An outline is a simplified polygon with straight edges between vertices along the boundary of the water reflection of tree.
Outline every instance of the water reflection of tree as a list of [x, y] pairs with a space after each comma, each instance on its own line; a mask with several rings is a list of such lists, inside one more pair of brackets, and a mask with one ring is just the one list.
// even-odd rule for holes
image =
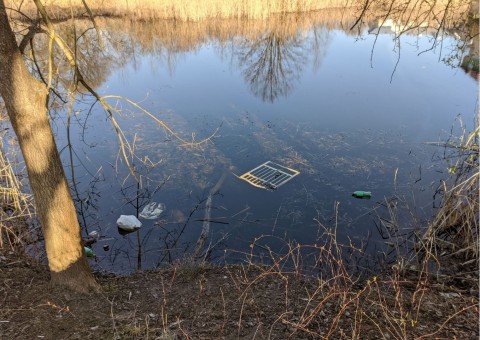
[[243, 74], [246, 80], [249, 84], [254, 94], [260, 97], [265, 101], [273, 102], [278, 96], [286, 96], [292, 91], [293, 83], [297, 78], [302, 69], [302, 65], [306, 62], [306, 57], [304, 52], [302, 40], [297, 35], [290, 37], [283, 36], [275, 32], [270, 31], [253, 41], [244, 40], [240, 46], [239, 51], [239, 56], [240, 64], [243, 69]]
[[461, 65], [462, 69], [473, 77], [479, 80], [479, 22], [478, 18], [479, 14], [479, 5], [478, 1], [471, 1], [469, 11], [469, 16], [464, 25], [466, 29], [463, 30], [463, 38], [464, 44], [459, 46]]
[[313, 45], [309, 44], [306, 36], [298, 32], [294, 34], [286, 34], [274, 30], [270, 30], [253, 40], [243, 40], [237, 47], [236, 53], [246, 81], [250, 84], [252, 92], [263, 100], [272, 102], [277, 98], [281, 96], [287, 96], [293, 90], [295, 82], [299, 79], [304, 66], [308, 61], [310, 55], [313, 49], [314, 55], [315, 67], [318, 68], [323, 57], [322, 46], [326, 42], [318, 33], [321, 31], [314, 31], [315, 35]]
[[[368, 27], [370, 34], [377, 35], [372, 50], [372, 59], [376, 41], [380, 34], [392, 34], [397, 52], [397, 61], [392, 74], [392, 78], [400, 59], [401, 38], [406, 35], [425, 35], [429, 37], [430, 46], [419, 51], [419, 55], [430, 51], [439, 50], [440, 58], [450, 66], [455, 67], [466, 65], [472, 67], [472, 61], [478, 61], [478, 57], [477, 47], [475, 43], [478, 39], [478, 0], [450, 0], [429, 2], [386, 0], [371, 0], [367, 1], [359, 0], [353, 0], [359, 7], [357, 18], [351, 29], [357, 28], [361, 34], [361, 27]], [[454, 37], [454, 44], [448, 47], [444, 45], [445, 37]], [[478, 73], [478, 62], [476, 64]]]
[[[104, 34], [104, 47], [98, 44], [96, 31], [89, 26], [89, 22], [78, 20], [74, 22], [67, 21], [56, 25], [57, 32], [62, 36], [68, 47], [76, 57], [76, 63], [79, 70], [86, 82], [94, 89], [100, 87], [106, 80], [113, 70], [126, 64], [133, 56], [132, 43], [121, 36], [114, 37]], [[77, 84], [75, 72], [71, 68], [68, 61], [55, 45], [52, 53], [53, 84], [60, 94], [68, 91], [73, 91], [73, 86], [78, 86], [80, 91], [84, 90], [81, 84]], [[31, 61], [32, 67], [38, 77], [46, 80], [48, 71], [48, 36], [45, 34], [37, 34], [32, 39], [29, 49], [25, 49], [32, 57]]]
[[[160, 63], [167, 65], [170, 73], [174, 73], [175, 63], [184, 53], [193, 51], [213, 40], [219, 45], [219, 53], [230, 52], [226, 47], [231, 46], [234, 57], [242, 69], [245, 79], [255, 94], [266, 101], [272, 101], [279, 97], [288, 95], [292, 90], [296, 81], [299, 77], [306, 62], [312, 57], [314, 68], [318, 69], [323, 58], [328, 40], [328, 28], [335, 28], [341, 18], [341, 13], [327, 11], [323, 13], [308, 13], [299, 18], [294, 15], [288, 15], [276, 16], [263, 21], [231, 20], [192, 22], [129, 22], [128, 34], [132, 36], [142, 53], [153, 53]], [[122, 30], [126, 28], [124, 23], [119, 27], [111, 21], [106, 20], [105, 24], [110, 25], [112, 30]]]

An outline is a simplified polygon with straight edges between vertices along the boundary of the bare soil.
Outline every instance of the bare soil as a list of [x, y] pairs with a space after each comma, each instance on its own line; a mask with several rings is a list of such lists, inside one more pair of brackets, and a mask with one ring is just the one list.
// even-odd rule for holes
[[[359, 299], [377, 282], [371, 281], [356, 285], [347, 295], [344, 288], [338, 286], [338, 297], [328, 289], [324, 295], [319, 281], [288, 274], [279, 274], [261, 267], [240, 265], [221, 267], [185, 263], [160, 270], [140, 272], [127, 276], [96, 276], [102, 287], [102, 293], [93, 295], [81, 295], [49, 286], [48, 269], [23, 255], [8, 252], [0, 255], [0, 339], [269, 339], [308, 339], [321, 338], [394, 339], [398, 338], [453, 339], [478, 339], [478, 295], [476, 290], [432, 282], [423, 290], [404, 279], [401, 300], [394, 294], [387, 274], [383, 280], [381, 294], [373, 289], [368, 299]], [[413, 322], [398, 314], [416, 315]], [[420, 305], [415, 304], [416, 299], [423, 299]]]

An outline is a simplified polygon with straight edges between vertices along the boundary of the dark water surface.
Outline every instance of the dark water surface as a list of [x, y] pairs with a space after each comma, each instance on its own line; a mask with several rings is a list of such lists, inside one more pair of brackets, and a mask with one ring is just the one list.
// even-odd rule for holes
[[[120, 214], [137, 214], [135, 206], [161, 201], [167, 208], [157, 220], [144, 220], [139, 233], [143, 268], [151, 268], [193, 253], [204, 223], [208, 197], [217, 183], [211, 199], [210, 228], [206, 244], [214, 249], [207, 254], [214, 261], [241, 261], [254, 238], [264, 237], [258, 243], [281, 252], [290, 239], [306, 245], [316, 243], [323, 226], [337, 228], [338, 240], [360, 245], [368, 240], [371, 251], [381, 247], [382, 241], [373, 222], [372, 210], [389, 197], [404, 197], [416, 207], [410, 212], [423, 222], [433, 214], [432, 195], [440, 180], [448, 175], [446, 163], [439, 160], [443, 151], [423, 142], [445, 140], [459, 113], [467, 127], [472, 127], [477, 103], [477, 81], [460, 69], [453, 68], [442, 61], [445, 51], [458, 43], [451, 33], [444, 34], [442, 47], [417, 55], [431, 46], [432, 36], [428, 34], [402, 36], [400, 52], [388, 31], [379, 35], [372, 55], [375, 36], [365, 29], [360, 36], [316, 25], [282, 34], [274, 30], [258, 33], [254, 39], [237, 34], [223, 40], [210, 36], [184, 49], [153, 40], [151, 46], [132, 41], [128, 34], [108, 30], [109, 44], [105, 53], [112, 59], [111, 66], [94, 65], [104, 76], [97, 89], [101, 95], [113, 94], [127, 97], [166, 123], [183, 139], [200, 141], [217, 131], [208, 143], [197, 146], [185, 146], [137, 108], [121, 100], [109, 99], [121, 111], [116, 117], [130, 143], [135, 144], [136, 158], [130, 159], [142, 184], [138, 187], [119, 153], [118, 140], [110, 122], [98, 104], [88, 114], [90, 99], [78, 103], [71, 133], [75, 178], [84, 214], [85, 234], [98, 229], [102, 238], [92, 246], [97, 256], [95, 267], [127, 273], [138, 268], [138, 233], [121, 236], [115, 223]], [[236, 177], [269, 160], [299, 171], [300, 175], [274, 191], [259, 189]], [[65, 128], [66, 117], [59, 117], [55, 124], [60, 149], [67, 144]], [[358, 200], [350, 195], [355, 190], [372, 191], [372, 200]], [[70, 163], [68, 147], [61, 152], [66, 165]], [[404, 215], [408, 228], [417, 227]]]

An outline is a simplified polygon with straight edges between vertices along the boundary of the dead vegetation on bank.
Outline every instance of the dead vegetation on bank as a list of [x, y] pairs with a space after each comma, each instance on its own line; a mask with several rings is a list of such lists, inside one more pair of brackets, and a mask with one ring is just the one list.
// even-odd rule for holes
[[[30, 229], [30, 224], [34, 214], [34, 208], [31, 195], [26, 192], [25, 187], [25, 177], [18, 165], [16, 141], [8, 133], [8, 129], [4, 128], [0, 134], [0, 250], [25, 248], [34, 239]], [[5, 121], [3, 106], [3, 102], [0, 102], [0, 124]]]
[[[28, 242], [3, 243], [0, 261], [0, 300], [0, 333], [2, 337], [77, 339], [86, 338], [143, 339], [151, 338], [172, 339], [209, 339], [213, 338], [268, 339], [291, 338], [298, 339], [321, 338], [383, 339], [478, 338], [478, 273], [443, 271], [438, 275], [443, 265], [478, 267], [478, 128], [474, 133], [444, 143], [445, 157], [450, 163], [451, 179], [445, 181], [439, 194], [443, 197], [439, 211], [424, 233], [417, 256], [408, 263], [400, 256], [395, 264], [382, 271], [358, 272], [357, 260], [364, 251], [351, 244], [342, 244], [337, 240], [335, 227], [326, 226], [318, 221], [317, 244], [308, 245], [282, 241], [285, 245], [275, 252], [269, 247], [270, 237], [265, 236], [252, 240], [250, 252], [244, 254], [244, 265], [216, 267], [203, 262], [183, 261], [161, 270], [143, 272], [124, 277], [98, 276], [104, 291], [94, 298], [63, 291], [49, 291], [48, 286], [48, 272], [45, 268], [17, 253]], [[2, 222], [2, 240], [11, 239], [12, 230], [5, 227], [5, 217]]]
[[458, 264], [458, 269], [464, 271], [475, 270], [477, 278], [479, 265], [479, 206], [479, 141], [480, 131], [478, 127], [473, 132], [468, 133], [464, 130], [460, 136], [451, 136], [445, 143], [441, 143], [437, 146], [443, 148], [443, 154], [449, 165], [448, 171], [452, 177], [442, 181], [435, 195], [441, 195], [441, 201], [439, 209], [435, 217], [428, 227], [421, 240], [420, 246], [426, 257], [440, 264], [442, 258], [446, 257]]
[[395, 271], [370, 276], [367, 280], [357, 281], [345, 272], [345, 263], [335, 258], [336, 246], [333, 242], [323, 247], [313, 248], [323, 257], [317, 264], [332, 265], [327, 268], [319, 268], [334, 275], [312, 278], [299, 268], [283, 266], [288, 261], [303, 260], [298, 255], [306, 247], [292, 244], [285, 254], [271, 254], [274, 262], [269, 265], [248, 264], [220, 267], [215, 267], [202, 263], [180, 263], [166, 269], [136, 273], [125, 277], [97, 277], [102, 287], [102, 293], [95, 296], [80, 295], [61, 290], [49, 291], [47, 271], [30, 260], [11, 254], [0, 257], [0, 296], [2, 300], [0, 311], [0, 337], [5, 338], [41, 338], [64, 339], [104, 338], [113, 339], [344, 339], [430, 339], [434, 338], [453, 339], [478, 339], [478, 297], [431, 278], [420, 282], [414, 277], [406, 277]]

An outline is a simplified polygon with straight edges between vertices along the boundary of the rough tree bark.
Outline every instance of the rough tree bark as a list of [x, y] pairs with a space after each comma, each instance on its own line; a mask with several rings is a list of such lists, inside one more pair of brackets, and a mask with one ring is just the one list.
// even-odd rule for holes
[[6, 12], [4, 0], [0, 0], [0, 95], [3, 99], [12, 125], [18, 140], [25, 162], [31, 187], [34, 197], [43, 232], [51, 277], [51, 284], [67, 286], [77, 291], [97, 290], [97, 285], [89, 267], [81, 243], [80, 228], [75, 209], [50, 124], [47, 109], [47, 88], [29, 73], [23, 57], [20, 52], [13, 32], [10, 26]]

